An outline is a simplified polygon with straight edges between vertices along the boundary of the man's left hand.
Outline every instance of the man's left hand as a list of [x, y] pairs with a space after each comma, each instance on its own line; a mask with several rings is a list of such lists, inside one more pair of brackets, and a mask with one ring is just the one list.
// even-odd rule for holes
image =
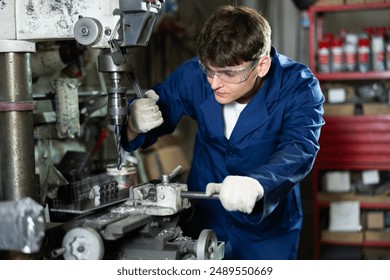
[[239, 211], [250, 214], [254, 207], [256, 202], [262, 198], [264, 194], [264, 190], [260, 183], [256, 180], [250, 177], [242, 176], [226, 176], [222, 183], [209, 183], [206, 188], [206, 195], [209, 196], [213, 195], [215, 193], [219, 193], [220, 200], [224, 208], [228, 211]]

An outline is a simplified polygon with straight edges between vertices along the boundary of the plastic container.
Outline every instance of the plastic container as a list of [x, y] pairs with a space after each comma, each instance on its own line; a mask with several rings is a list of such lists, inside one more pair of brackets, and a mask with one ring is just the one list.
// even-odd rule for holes
[[332, 43], [331, 50], [331, 71], [334, 72], [339, 72], [344, 71], [345, 67], [344, 66], [344, 57], [343, 42], [342, 38], [335, 38]]
[[330, 42], [328, 41], [319, 41], [318, 46], [317, 57], [318, 67], [318, 71], [321, 72], [325, 73], [330, 72]]
[[366, 37], [360, 37], [358, 41], [358, 70], [363, 73], [369, 71], [370, 69], [370, 42], [368, 38]]
[[373, 35], [371, 39], [371, 45], [372, 65], [372, 70], [375, 71], [384, 71], [385, 69], [385, 57], [384, 52], [385, 48], [385, 44], [383, 36], [379, 35]]
[[357, 34], [349, 33], [345, 36], [344, 48], [345, 58], [345, 70], [348, 71], [356, 71], [357, 69], [357, 56], [358, 42], [358, 38]]

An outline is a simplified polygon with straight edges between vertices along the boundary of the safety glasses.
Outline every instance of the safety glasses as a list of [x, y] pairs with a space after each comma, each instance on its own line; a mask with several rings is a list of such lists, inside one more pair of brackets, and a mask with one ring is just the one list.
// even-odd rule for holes
[[259, 61], [259, 59], [255, 59], [257, 60], [251, 60], [249, 64], [245, 67], [241, 66], [237, 67], [229, 67], [216, 71], [212, 71], [207, 67], [199, 60], [199, 63], [200, 67], [206, 75], [210, 78], [214, 78], [214, 76], [216, 76], [222, 81], [228, 83], [234, 84], [238, 84], [243, 82], [247, 80], [249, 76], [255, 68]]

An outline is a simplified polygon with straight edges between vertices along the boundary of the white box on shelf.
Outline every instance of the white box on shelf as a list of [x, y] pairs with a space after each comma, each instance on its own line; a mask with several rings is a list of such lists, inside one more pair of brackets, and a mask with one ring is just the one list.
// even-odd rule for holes
[[378, 170], [365, 170], [367, 171], [362, 171], [362, 176], [363, 184], [368, 185], [374, 184], [378, 184], [380, 181], [380, 175]]
[[346, 102], [346, 96], [347, 96], [345, 88], [330, 88], [328, 91], [328, 102], [331, 103], [342, 103]]
[[351, 185], [351, 175], [349, 171], [329, 171], [324, 175], [323, 182], [324, 191], [329, 192], [350, 192], [352, 188]]
[[360, 205], [359, 201], [336, 201], [330, 203], [329, 231], [333, 231], [354, 232], [361, 230], [360, 217]]

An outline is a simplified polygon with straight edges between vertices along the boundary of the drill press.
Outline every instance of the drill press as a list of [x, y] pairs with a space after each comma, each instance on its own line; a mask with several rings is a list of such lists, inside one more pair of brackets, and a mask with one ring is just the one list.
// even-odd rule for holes
[[[121, 81], [127, 76], [135, 91], [138, 98], [142, 98], [143, 94], [133, 71], [134, 59], [132, 55], [126, 53], [126, 48], [130, 48], [140, 46], [147, 46], [161, 5], [165, 1], [144, 1], [120, 1], [120, 9], [115, 10], [113, 14], [120, 17], [115, 27], [110, 34], [110, 38], [107, 42], [109, 47], [103, 50], [103, 54], [98, 57], [98, 67], [100, 72], [107, 73], [112, 85], [107, 88], [108, 99], [107, 116], [109, 124], [115, 126], [115, 135], [117, 155], [117, 167], [119, 171], [122, 165], [121, 154], [121, 129], [127, 122], [127, 113], [128, 115], [126, 95], [127, 89], [121, 86]], [[99, 40], [102, 29], [101, 24], [94, 19], [86, 18], [81, 18], [76, 25], [76, 40], [85, 44], [92, 44]]]

